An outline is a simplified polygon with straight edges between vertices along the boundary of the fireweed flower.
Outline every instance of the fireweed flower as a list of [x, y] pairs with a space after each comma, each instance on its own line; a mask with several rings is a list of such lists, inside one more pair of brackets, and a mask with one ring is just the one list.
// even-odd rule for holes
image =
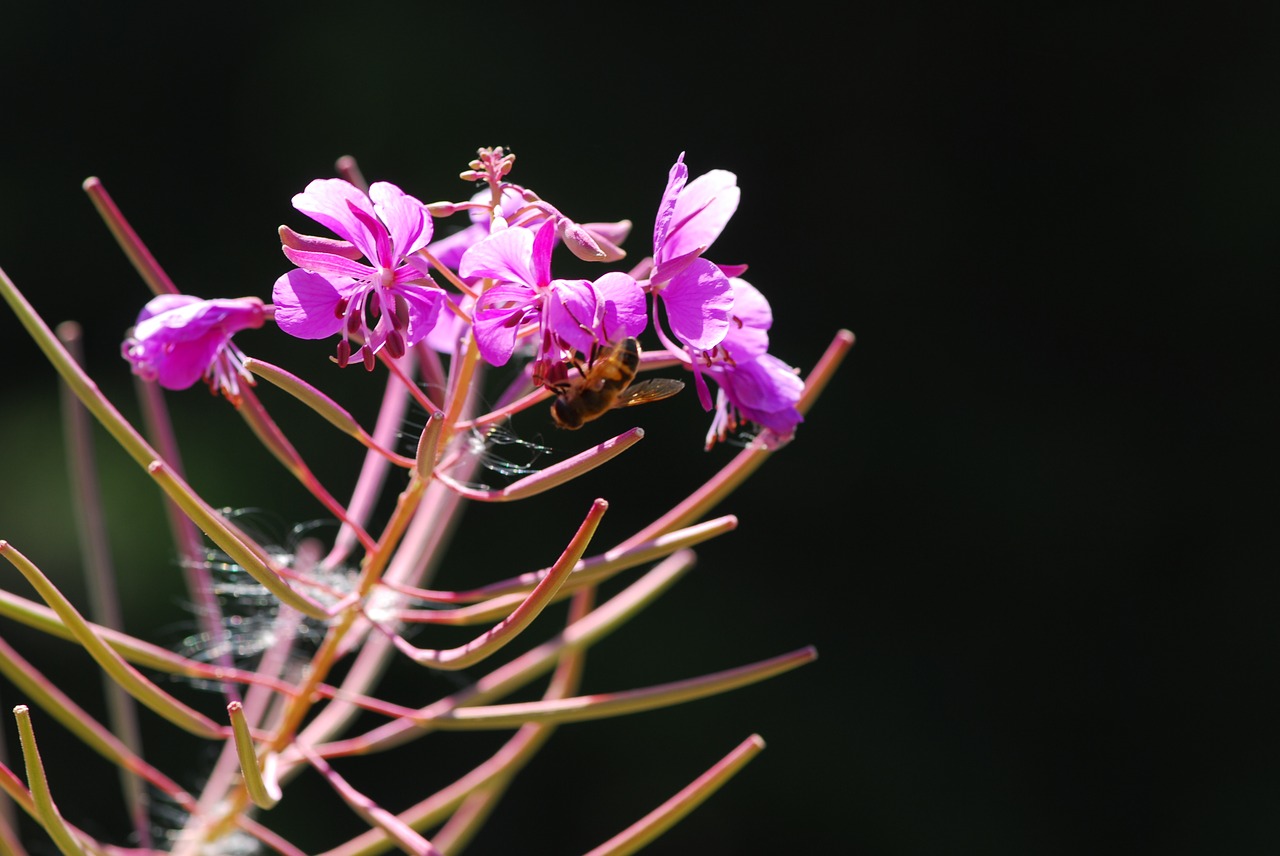
[[[706, 438], [706, 447], [711, 448], [717, 440], [723, 441], [744, 422], [753, 422], [767, 430], [760, 438], [768, 448], [775, 448], [790, 440], [802, 418], [796, 406], [805, 386], [794, 368], [768, 353], [768, 330], [772, 324], [772, 312], [767, 300], [754, 286], [738, 277], [731, 280], [734, 294], [733, 323], [717, 351], [714, 361], [704, 371], [717, 382], [716, 412]], [[695, 359], [694, 368], [698, 371], [699, 363]]]
[[130, 362], [133, 372], [148, 381], [158, 381], [164, 388], [176, 390], [187, 388], [204, 378], [213, 392], [220, 392], [234, 404], [240, 400], [240, 382], [253, 383], [252, 377], [243, 366], [244, 355], [230, 341], [232, 336], [241, 330], [262, 327], [267, 312], [261, 300], [255, 297], [208, 300], [185, 294], [162, 294], [149, 301], [140, 313], [134, 327], [122, 345], [122, 356]]
[[[300, 236], [282, 246], [284, 254], [300, 268], [281, 276], [274, 285], [275, 320], [282, 330], [298, 338], [321, 339], [342, 332], [336, 361], [344, 367], [352, 357], [359, 357], [371, 370], [375, 354], [384, 347], [396, 359], [425, 337], [436, 323], [445, 294], [425, 272], [405, 260], [430, 242], [433, 232], [432, 221], [425, 205], [388, 182], [374, 182], [367, 195], [343, 179], [312, 180], [304, 192], [293, 197], [294, 207], [339, 235], [343, 242]], [[348, 338], [355, 336], [362, 345], [353, 352]]]
[[594, 345], [640, 334], [647, 322], [644, 293], [634, 278], [622, 272], [608, 272], [595, 281], [552, 279], [549, 261], [557, 238], [555, 223], [548, 219], [535, 232], [514, 226], [496, 231], [467, 250], [460, 261], [459, 274], [465, 278], [481, 277], [493, 279], [496, 284], [479, 296], [473, 318], [473, 329], [478, 349], [485, 360], [496, 366], [504, 365], [513, 354], [520, 329], [537, 323], [539, 340], [534, 376], [545, 377], [553, 375], [553, 365], [575, 352], [590, 353]]
[[[746, 267], [738, 266], [725, 270], [701, 256], [721, 232], [736, 210], [740, 196], [734, 173], [722, 170], [712, 170], [689, 183], [683, 152], [672, 167], [655, 222], [653, 264], [649, 279], [649, 292], [655, 296], [655, 330], [665, 339], [663, 329], [657, 322], [657, 299], [661, 299], [673, 336], [693, 351], [708, 352], [719, 344], [729, 330], [734, 298], [729, 276], [741, 273]], [[674, 350], [681, 349], [668, 341], [663, 343]]]
[[715, 416], [706, 438], [706, 448], [710, 449], [717, 440], [723, 441], [744, 422], [752, 422], [768, 430], [758, 439], [768, 448], [777, 448], [792, 439], [796, 427], [803, 419], [796, 406], [805, 387], [796, 370], [772, 355], [766, 353], [747, 361], [717, 365], [710, 373], [719, 385]]

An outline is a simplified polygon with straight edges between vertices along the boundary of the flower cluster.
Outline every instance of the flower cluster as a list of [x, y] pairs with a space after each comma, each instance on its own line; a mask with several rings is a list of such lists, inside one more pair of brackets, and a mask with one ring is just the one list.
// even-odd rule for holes
[[[1, 270], [0, 292], [83, 406], [69, 407], [77, 470], [92, 466], [83, 421], [93, 415], [164, 494], [198, 627], [174, 653], [127, 634], [105, 606], [87, 616], [12, 542], [0, 539], [0, 556], [19, 571], [39, 599], [0, 589], [0, 616], [76, 643], [94, 658], [118, 696], [111, 729], [93, 718], [55, 680], [0, 639], [0, 673], [24, 698], [15, 710], [26, 781], [0, 761], [0, 852], [23, 852], [7, 801], [19, 807], [63, 854], [125, 852], [60, 812], [34, 736], [43, 717], [55, 719], [121, 771], [137, 854], [304, 853], [269, 818], [295, 776], [313, 774], [367, 824], [367, 830], [325, 852], [334, 856], [400, 851], [431, 856], [460, 849], [495, 810], [512, 780], [561, 724], [661, 708], [769, 679], [813, 660], [812, 647], [670, 683], [610, 693], [581, 694], [580, 679], [589, 648], [656, 599], [693, 564], [692, 547], [736, 528], [735, 516], [703, 517], [793, 435], [802, 417], [853, 342], [843, 329], [807, 378], [769, 352], [770, 305], [739, 265], [718, 264], [706, 256], [739, 205], [736, 176], [716, 169], [690, 181], [682, 154], [672, 167], [654, 219], [652, 253], [622, 270], [630, 222], [579, 222], [509, 177], [515, 157], [501, 149], [481, 149], [462, 177], [478, 186], [461, 201], [425, 204], [387, 181], [366, 185], [350, 158], [338, 161], [339, 177], [316, 179], [292, 203], [331, 235], [309, 235], [282, 225], [278, 236], [292, 269], [275, 279], [269, 304], [259, 296], [205, 299], [182, 293], [156, 263], [95, 178], [84, 186], [153, 293], [121, 347], [134, 374], [172, 391], [204, 382], [231, 403], [257, 439], [335, 521], [331, 540], [301, 524], [283, 546], [257, 534], [235, 514], [212, 506], [185, 478], [163, 395], [142, 383], [147, 434], [128, 423]], [[432, 588], [432, 576], [468, 502], [508, 503], [535, 497], [610, 461], [644, 437], [637, 427], [545, 467], [495, 460], [496, 444], [549, 453], [511, 431], [512, 417], [549, 400], [552, 423], [573, 430], [620, 407], [675, 395], [685, 382], [644, 373], [681, 367], [711, 419], [707, 448], [751, 424], [751, 439], [716, 475], [620, 543], [588, 553], [608, 503], [600, 498], [564, 525], [564, 549], [467, 591]], [[359, 789], [342, 774], [348, 756], [377, 754], [442, 731], [511, 730], [500, 749], [453, 782], [415, 802], [398, 786], [376, 795]], [[358, 364], [381, 382], [382, 406], [372, 430], [303, 377], [244, 353], [232, 337], [271, 326], [302, 340], [338, 339], [332, 359], [340, 368]], [[259, 379], [297, 399], [350, 438], [363, 459], [348, 500], [327, 490], [258, 396]], [[706, 798], [764, 747], [752, 734], [671, 799], [592, 851], [596, 854], [634, 853]], [[221, 747], [212, 768], [172, 777], [144, 757], [136, 735], [139, 703], [175, 726]], [[406, 701], [388, 698], [380, 679], [393, 657], [435, 672], [471, 672], [444, 695]], [[170, 692], [156, 672], [220, 695], [226, 715], [212, 718]], [[506, 649], [513, 639], [552, 621], [546, 607], [567, 600], [564, 623], [515, 656]], [[609, 268], [594, 278], [557, 277], [557, 251]], [[419, 646], [440, 625], [484, 628], [460, 645]], [[87, 552], [109, 543], [102, 514], [82, 517]], [[113, 585], [107, 550], [84, 560], [100, 591]], [[81, 471], [76, 509], [96, 508], [92, 475]], [[638, 575], [605, 601], [599, 585], [638, 570]], [[540, 699], [502, 701], [545, 677]], [[513, 481], [493, 488], [478, 481], [485, 467]], [[497, 395], [482, 386], [486, 376], [508, 377]], [[202, 781], [194, 794], [178, 781]]]
[[[305, 340], [339, 336], [335, 361], [342, 367], [354, 360], [373, 370], [381, 353], [397, 360], [421, 342], [450, 354], [468, 329], [481, 358], [493, 366], [505, 366], [519, 349], [530, 350], [532, 383], [555, 395], [585, 383], [600, 383], [589, 371], [597, 356], [644, 332], [652, 315], [655, 333], [665, 350], [650, 355], [652, 360], [677, 360], [692, 372], [703, 408], [715, 411], [706, 444], [709, 448], [748, 421], [763, 429], [762, 441], [772, 448], [790, 440], [802, 418], [796, 406], [803, 388], [795, 369], [767, 352], [771, 310], [762, 293], [740, 276], [747, 266], [715, 264], [704, 256], [737, 209], [740, 193], [734, 173], [716, 169], [689, 182], [683, 153], [672, 167], [655, 218], [652, 253], [629, 271], [611, 270], [592, 280], [555, 277], [552, 264], [555, 248], [565, 243], [578, 259], [618, 262], [630, 223], [578, 224], [529, 190], [505, 180], [514, 158], [500, 149], [482, 151], [467, 177], [489, 185], [466, 202], [427, 205], [388, 182], [373, 182], [366, 191], [344, 178], [316, 179], [293, 198], [293, 206], [338, 237], [312, 236], [281, 226], [282, 252], [297, 267], [277, 279], [272, 290], [274, 320], [282, 331]], [[238, 358], [229, 334], [261, 323], [261, 309], [247, 302], [185, 298], [179, 315], [176, 295], [160, 295], [144, 309], [124, 351], [138, 373], [174, 389], [203, 377], [234, 400], [239, 398]], [[471, 212], [470, 226], [436, 240], [433, 210], [442, 213]], [[719, 386], [714, 406], [706, 378]]]

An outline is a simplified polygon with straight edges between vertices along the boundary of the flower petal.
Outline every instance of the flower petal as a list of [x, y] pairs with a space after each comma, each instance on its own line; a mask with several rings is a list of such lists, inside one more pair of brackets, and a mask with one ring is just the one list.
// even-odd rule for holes
[[395, 256], [400, 259], [407, 257], [430, 242], [433, 231], [432, 220], [424, 204], [417, 199], [405, 193], [397, 186], [388, 182], [374, 182], [370, 187], [369, 194], [379, 219], [386, 227], [390, 235]]
[[603, 306], [602, 319], [602, 332], [609, 342], [618, 342], [624, 338], [638, 336], [647, 326], [647, 309], [644, 293], [637, 281], [625, 272], [608, 272], [594, 281], [593, 286], [599, 300]]
[[327, 274], [371, 282], [376, 276], [376, 270], [366, 263], [329, 253], [299, 250], [286, 246], [282, 246], [283, 253], [292, 262], [299, 267], [310, 272]]
[[342, 179], [333, 178], [312, 180], [303, 192], [294, 196], [292, 201], [295, 208], [328, 228], [340, 237], [359, 247], [364, 256], [372, 262], [377, 260], [376, 242], [365, 226], [351, 212], [351, 207], [359, 208], [370, 216], [375, 216], [372, 204], [367, 196], [352, 184]]
[[509, 360], [514, 350], [516, 336], [525, 318], [537, 309], [537, 294], [531, 287], [514, 284], [497, 285], [482, 295], [473, 314], [473, 331], [479, 351], [485, 360], [495, 366], [502, 366]]
[[658, 209], [655, 225], [653, 240], [655, 258], [662, 254], [662, 249], [665, 243], [670, 229], [678, 198], [687, 180], [688, 170], [683, 161], [684, 153], [682, 152], [669, 172], [668, 182]]
[[804, 384], [792, 368], [776, 357], [766, 354], [754, 360], [740, 363], [714, 375], [732, 403], [745, 418], [784, 436], [790, 434], [803, 419], [795, 406], [803, 392]]
[[331, 277], [298, 269], [279, 277], [273, 287], [274, 316], [278, 326], [285, 332], [298, 338], [309, 339], [325, 338], [341, 330], [343, 321], [337, 312], [338, 305], [344, 294], [344, 287], [351, 285], [351, 280]]
[[677, 199], [670, 231], [667, 238], [666, 253], [675, 255], [710, 246], [720, 234], [738, 207], [741, 191], [736, 185], [736, 174], [723, 170], [712, 170], [688, 183]]
[[532, 265], [533, 236], [529, 230], [521, 228], [506, 228], [489, 235], [467, 250], [460, 261], [458, 273], [464, 278], [485, 277], [508, 283], [519, 283], [532, 287], [537, 284], [537, 277]]
[[717, 266], [704, 259], [695, 259], [677, 276], [658, 293], [666, 309], [672, 333], [685, 344], [699, 350], [709, 350], [721, 342], [729, 330], [733, 298], [732, 286]]
[[583, 280], [555, 280], [551, 283], [543, 312], [542, 322], [545, 330], [549, 331], [557, 345], [561, 345], [571, 350], [589, 354], [602, 336], [597, 331], [597, 298], [590, 282]]
[[734, 296], [732, 315], [735, 320], [721, 344], [735, 361], [755, 358], [767, 353], [769, 342], [768, 331], [772, 323], [771, 307], [762, 293], [747, 281], [735, 278], [730, 280]]
[[409, 322], [407, 330], [407, 345], [413, 345], [425, 338], [436, 325], [445, 296], [443, 290], [434, 287], [410, 284], [401, 284], [395, 290], [396, 295], [404, 300], [408, 306]]

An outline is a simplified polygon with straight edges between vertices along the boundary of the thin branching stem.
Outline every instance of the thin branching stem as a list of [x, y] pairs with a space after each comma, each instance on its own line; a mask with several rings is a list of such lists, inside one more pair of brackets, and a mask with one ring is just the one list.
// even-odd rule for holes
[[588, 852], [585, 856], [627, 856], [640, 850], [658, 838], [717, 791], [765, 748], [765, 741], [754, 733], [713, 766], [671, 798], [631, 826], [606, 842]]

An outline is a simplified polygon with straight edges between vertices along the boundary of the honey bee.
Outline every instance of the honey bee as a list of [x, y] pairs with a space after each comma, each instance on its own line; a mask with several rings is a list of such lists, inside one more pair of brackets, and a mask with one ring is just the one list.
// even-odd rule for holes
[[573, 430], [599, 417], [611, 409], [657, 401], [676, 394], [685, 386], [682, 381], [664, 378], [649, 379], [633, 384], [640, 363], [640, 347], [635, 337], [628, 337], [615, 344], [609, 344], [595, 351], [587, 365], [576, 365], [581, 376], [549, 387], [558, 394], [551, 407], [552, 418], [559, 427]]

